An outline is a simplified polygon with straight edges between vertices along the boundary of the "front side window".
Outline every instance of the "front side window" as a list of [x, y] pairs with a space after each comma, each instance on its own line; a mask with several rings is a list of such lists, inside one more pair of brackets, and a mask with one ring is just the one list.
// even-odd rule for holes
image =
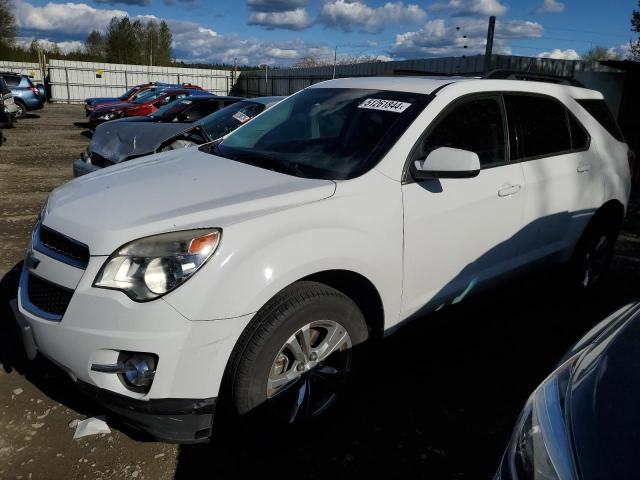
[[216, 147], [215, 154], [261, 167], [309, 178], [342, 179], [354, 178], [373, 168], [427, 104], [431, 96], [422, 94], [369, 89], [325, 88], [310, 88], [284, 100], [226, 139]]
[[184, 112], [185, 118], [187, 118], [189, 122], [197, 121], [217, 111], [220, 107], [220, 102], [216, 101], [205, 101], [197, 104]]
[[455, 107], [440, 120], [436, 124], [423, 140], [418, 156], [423, 159], [432, 151], [441, 147], [448, 147], [471, 151], [477, 154], [482, 168], [485, 168], [506, 162], [505, 143], [505, 135], [501, 107], [497, 98], [491, 97], [467, 101]]
[[505, 95], [504, 97], [511, 133], [511, 138], [516, 140], [511, 145], [511, 159], [520, 159], [556, 155], [571, 150], [571, 139], [568, 127], [566, 108], [560, 102], [545, 97], [529, 95]]

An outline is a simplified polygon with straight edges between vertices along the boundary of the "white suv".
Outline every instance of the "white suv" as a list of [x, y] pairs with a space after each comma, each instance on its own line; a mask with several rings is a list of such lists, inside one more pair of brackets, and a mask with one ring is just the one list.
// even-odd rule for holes
[[19, 304], [24, 342], [31, 357], [38, 351], [65, 370], [82, 388], [111, 410], [160, 439], [181, 442], [199, 442], [210, 436], [215, 402], [223, 396], [233, 413], [242, 416], [254, 411], [291, 423], [321, 414], [331, 405], [359, 356], [358, 344], [390, 332], [404, 321], [459, 301], [495, 282], [534, 265], [569, 262], [575, 283], [591, 289], [606, 267], [626, 209], [630, 188], [629, 153], [600, 93], [581, 88], [528, 81], [405, 77], [341, 79], [314, 85], [286, 99], [218, 143], [141, 158], [72, 181], [52, 192], [39, 217], [21, 277]]

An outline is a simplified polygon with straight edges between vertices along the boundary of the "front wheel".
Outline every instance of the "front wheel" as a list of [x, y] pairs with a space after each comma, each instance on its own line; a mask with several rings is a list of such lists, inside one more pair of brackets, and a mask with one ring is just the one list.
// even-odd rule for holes
[[358, 346], [366, 341], [368, 332], [364, 318], [360, 310], [353, 301], [333, 288], [318, 283], [305, 281], [297, 283], [281, 292], [258, 313], [241, 343], [232, 373], [233, 378], [232, 399], [236, 412], [242, 416], [253, 414], [284, 424], [298, 424], [322, 415], [335, 403], [351, 376], [360, 350]]

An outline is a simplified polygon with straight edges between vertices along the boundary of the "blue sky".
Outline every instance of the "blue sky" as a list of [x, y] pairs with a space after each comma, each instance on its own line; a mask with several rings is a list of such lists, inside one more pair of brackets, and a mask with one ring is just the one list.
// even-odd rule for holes
[[574, 59], [594, 45], [601, 45], [623, 54], [633, 36], [630, 27], [631, 11], [639, 6], [637, 0], [433, 0], [426, 1], [380, 0], [93, 0], [80, 1], [14, 0], [20, 39], [26, 43], [34, 38], [57, 42], [64, 50], [77, 46], [93, 28], [103, 29], [111, 16], [154, 17], [168, 21], [174, 33], [174, 55], [185, 61], [233, 62], [236, 57], [239, 63], [288, 65], [305, 56], [331, 58], [337, 45], [339, 54], [394, 59], [471, 55], [484, 52], [487, 16], [497, 15], [495, 52]]

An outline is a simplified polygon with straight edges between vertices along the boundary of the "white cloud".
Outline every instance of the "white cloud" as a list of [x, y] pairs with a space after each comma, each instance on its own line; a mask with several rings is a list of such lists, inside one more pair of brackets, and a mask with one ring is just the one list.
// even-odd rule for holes
[[329, 57], [332, 52], [327, 46], [306, 43], [300, 40], [276, 42], [265, 42], [250, 37], [232, 34], [222, 35], [210, 29], [205, 28], [194, 22], [174, 20], [166, 20], [173, 32], [174, 44], [174, 54], [178, 59], [190, 62], [222, 62], [233, 63], [236, 58], [238, 63], [255, 65], [260, 64], [278, 65], [289, 64], [298, 59], [310, 55], [324, 57]]
[[625, 59], [630, 56], [631, 51], [631, 47], [629, 43], [625, 43], [608, 49], [607, 52], [611, 57], [617, 57], [621, 59]]
[[251, 15], [248, 22], [249, 25], [258, 25], [270, 30], [278, 28], [292, 30], [302, 30], [307, 28], [311, 25], [311, 21], [304, 7], [289, 11], [277, 12], [256, 12]]
[[83, 3], [56, 3], [50, 2], [43, 6], [35, 6], [22, 0], [14, 0], [16, 24], [19, 29], [29, 32], [58, 32], [68, 35], [88, 34], [92, 29], [103, 29], [112, 17], [127, 16], [127, 11], [112, 9], [98, 9]]
[[420, 22], [426, 18], [426, 13], [420, 6], [413, 4], [406, 5], [402, 2], [389, 2], [378, 8], [373, 8], [358, 0], [354, 1], [344, 0], [329, 0], [322, 5], [317, 21], [331, 28], [336, 28], [347, 32], [357, 30], [369, 33], [380, 33], [388, 24], [397, 23]]
[[563, 11], [565, 7], [564, 3], [560, 2], [556, 0], [544, 0], [542, 4], [533, 9], [533, 13], [537, 14], [554, 13], [559, 13]]
[[445, 11], [449, 12], [454, 16], [472, 16], [476, 15], [489, 16], [493, 15], [498, 16], [504, 15], [507, 11], [508, 8], [498, 0], [450, 0], [446, 3], [436, 3], [429, 7], [429, 10], [436, 11]]
[[[435, 19], [425, 23], [421, 29], [397, 35], [394, 42], [390, 48], [390, 52], [396, 56], [403, 58], [426, 56], [452, 56], [471, 55], [484, 53], [486, 44], [486, 21], [479, 19], [468, 19], [454, 24], [442, 19]], [[512, 20], [510, 21], [498, 21], [496, 25], [494, 44], [494, 53], [511, 54], [511, 49], [508, 44], [509, 39], [538, 38], [543, 34], [543, 27], [536, 22]]]
[[[48, 39], [37, 39], [41, 46], [47, 50], [51, 50], [55, 45], [63, 53], [67, 53], [84, 48], [84, 43], [79, 41], [64, 41], [58, 42], [52, 41]], [[16, 43], [20, 46], [25, 48], [29, 48], [31, 44], [35, 37], [16, 37]]]
[[309, 0], [247, 0], [247, 7], [254, 12], [281, 12], [290, 11], [305, 7]]
[[575, 49], [570, 49], [563, 50], [559, 49], [555, 49], [547, 52], [542, 52], [537, 55], [538, 58], [565, 59], [563, 60], [579, 60], [580, 56]]

